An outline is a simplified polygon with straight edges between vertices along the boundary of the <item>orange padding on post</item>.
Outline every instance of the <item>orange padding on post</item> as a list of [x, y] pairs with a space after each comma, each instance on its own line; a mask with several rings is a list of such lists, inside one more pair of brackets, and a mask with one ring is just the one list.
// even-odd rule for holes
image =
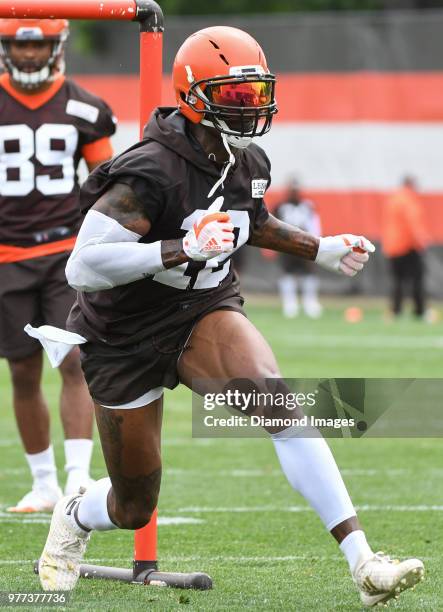
[[72, 2], [66, 2], [58, 0], [39, 0], [38, 2], [26, 0], [14, 0], [14, 2], [0, 2], [0, 17], [11, 18], [33, 18], [37, 19], [48, 18], [85, 19], [133, 20], [136, 16], [136, 4], [134, 0], [76, 0]]
[[59, 253], [66, 251], [70, 251], [74, 248], [76, 237], [74, 236], [69, 238], [62, 240], [29, 247], [19, 247], [7, 245], [0, 245], [0, 264], [11, 263]]
[[152, 515], [150, 522], [144, 527], [135, 531], [134, 536], [134, 561], [157, 561], [157, 509], [155, 509]]
[[209, 223], [213, 221], [222, 222], [229, 222], [230, 218], [229, 214], [225, 212], [216, 212], [218, 213], [213, 213], [205, 216], [198, 224], [194, 224], [194, 229], [196, 237], [198, 237], [203, 228]]

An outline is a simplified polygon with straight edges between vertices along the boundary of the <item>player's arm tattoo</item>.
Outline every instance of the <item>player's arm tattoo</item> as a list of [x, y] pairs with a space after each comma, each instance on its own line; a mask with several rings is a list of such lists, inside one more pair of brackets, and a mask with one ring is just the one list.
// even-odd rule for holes
[[151, 224], [144, 213], [143, 207], [136, 195], [129, 186], [121, 183], [115, 183], [99, 198], [92, 208], [93, 209], [114, 219], [125, 228], [142, 236], [146, 235], [151, 230]]
[[318, 251], [319, 243], [319, 238], [301, 230], [296, 227], [283, 222], [279, 220], [270, 214], [268, 220], [258, 229], [254, 231], [249, 243], [254, 246], [295, 255], [308, 260], [315, 260]]
[[[151, 228], [151, 223], [145, 214], [142, 204], [130, 187], [122, 183], [114, 183], [97, 201], [92, 208], [93, 209], [114, 219], [124, 227], [129, 230], [143, 236], [147, 235]], [[161, 241], [161, 251], [163, 263], [166, 268], [170, 268], [189, 261], [189, 259], [183, 251], [181, 239], [173, 239]]]

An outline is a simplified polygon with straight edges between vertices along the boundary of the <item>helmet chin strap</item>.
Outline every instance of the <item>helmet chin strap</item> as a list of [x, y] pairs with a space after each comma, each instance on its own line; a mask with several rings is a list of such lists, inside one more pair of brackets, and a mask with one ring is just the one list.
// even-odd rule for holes
[[231, 135], [226, 135], [227, 141], [229, 144], [235, 148], [241, 149], [245, 149], [252, 143], [253, 139], [252, 137], [243, 137]]
[[[246, 148], [251, 144], [253, 140], [253, 136], [239, 136], [231, 134], [225, 134], [221, 132], [222, 137], [225, 136], [228, 144], [235, 148], [242, 149]], [[202, 119], [200, 124], [220, 130], [213, 122], [207, 119]], [[224, 120], [218, 119], [217, 121], [223, 129], [229, 131], [229, 127]]]

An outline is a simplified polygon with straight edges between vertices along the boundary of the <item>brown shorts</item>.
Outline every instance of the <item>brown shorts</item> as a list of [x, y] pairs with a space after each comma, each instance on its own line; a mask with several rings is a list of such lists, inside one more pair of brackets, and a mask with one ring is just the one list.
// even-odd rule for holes
[[40, 343], [27, 335], [24, 331], [24, 327], [28, 322], [35, 326], [46, 324], [65, 328], [68, 314], [75, 299], [75, 292], [67, 283], [64, 270], [70, 253], [61, 253], [13, 263], [0, 264], [0, 356], [12, 360], [18, 360], [29, 356], [41, 349]]
[[171, 320], [171, 331], [147, 339], [135, 345], [120, 347], [115, 347], [90, 342], [80, 346], [82, 366], [91, 397], [99, 404], [110, 407], [123, 405], [132, 402], [153, 389], [160, 387], [175, 388], [179, 383], [177, 363], [186, 346], [192, 331], [197, 322], [206, 315], [217, 310], [227, 310], [236, 311], [246, 316], [243, 310], [243, 298], [239, 295], [222, 298], [202, 310], [201, 305], [194, 313], [190, 313], [189, 320], [178, 326], [174, 326]]

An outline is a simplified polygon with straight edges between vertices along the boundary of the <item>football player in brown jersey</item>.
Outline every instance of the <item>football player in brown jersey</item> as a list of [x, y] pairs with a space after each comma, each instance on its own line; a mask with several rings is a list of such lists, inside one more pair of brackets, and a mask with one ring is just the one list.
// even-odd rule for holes
[[[112, 112], [104, 102], [65, 78], [63, 53], [68, 31], [68, 22], [64, 20], [0, 19], [0, 55], [5, 71], [0, 77], [0, 301], [0, 356], [8, 360], [13, 390], [13, 402], [18, 426], [33, 479], [32, 489], [9, 511], [14, 512], [50, 511], [61, 496], [50, 437], [48, 409], [41, 390], [43, 360], [40, 343], [23, 333], [26, 322], [64, 324], [76, 293], [66, 284], [64, 269], [79, 226], [77, 165], [83, 157], [90, 170], [112, 155], [110, 136], [116, 130]], [[92, 450], [93, 407], [81, 370], [78, 352], [73, 351], [60, 367], [61, 381], [60, 411], [65, 437], [65, 450], [67, 478], [65, 492], [73, 492], [89, 484], [89, 466]]]
[[[84, 187], [82, 205], [86, 215], [66, 270], [69, 283], [80, 291], [68, 321], [69, 332], [60, 332], [60, 339], [82, 342], [82, 365], [96, 409], [96, 416], [109, 476], [93, 484], [84, 495], [67, 496], [57, 504], [38, 568], [43, 589], [72, 589], [78, 580], [80, 563], [92, 530], [135, 529], [146, 525], [157, 503], [161, 476], [160, 447], [163, 387], [173, 388], [180, 382], [198, 393], [220, 390], [217, 381], [249, 380], [254, 389], [267, 394], [288, 393], [270, 346], [244, 315], [241, 298], [230, 260], [232, 253], [246, 243], [302, 257], [337, 272], [352, 275], [362, 269], [374, 247], [365, 237], [349, 235], [318, 237], [280, 221], [268, 213], [263, 198], [270, 181], [270, 164], [263, 150], [252, 140], [268, 131], [277, 108], [274, 95], [275, 77], [269, 72], [262, 49], [252, 37], [236, 28], [220, 27], [207, 28], [189, 37], [178, 51], [172, 72], [178, 107], [157, 109], [147, 126], [143, 141], [92, 173]], [[384, 554], [374, 554], [369, 546], [337, 466], [327, 444], [317, 431], [271, 423], [268, 430], [284, 472], [293, 488], [309, 502], [344, 553], [364, 604], [370, 606], [387, 601], [418, 582], [424, 574], [423, 564], [417, 558], [395, 563]]]

